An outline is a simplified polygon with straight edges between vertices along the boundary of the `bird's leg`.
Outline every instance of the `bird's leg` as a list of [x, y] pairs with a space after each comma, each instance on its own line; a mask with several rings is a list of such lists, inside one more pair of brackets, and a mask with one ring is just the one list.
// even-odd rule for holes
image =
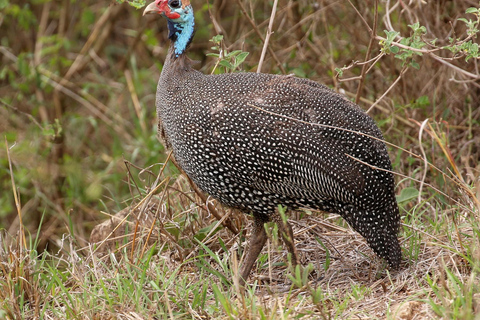
[[264, 246], [267, 240], [267, 235], [264, 226], [264, 221], [258, 217], [254, 216], [254, 221], [252, 233], [250, 236], [248, 244], [246, 253], [246, 257], [242, 265], [240, 272], [240, 277], [239, 281], [240, 287], [243, 287], [259, 254]]
[[277, 207], [272, 219], [277, 225], [280, 233], [289, 253], [291, 254], [291, 262], [294, 269], [299, 261], [297, 251], [295, 246], [294, 239], [293, 230], [291, 226], [288, 222], [285, 216], [283, 217], [279, 212]]

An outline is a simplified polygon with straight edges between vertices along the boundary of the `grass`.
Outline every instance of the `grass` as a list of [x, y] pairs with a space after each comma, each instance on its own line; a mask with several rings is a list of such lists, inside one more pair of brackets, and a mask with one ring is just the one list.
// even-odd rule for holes
[[[198, 196], [179, 173], [156, 138], [155, 89], [167, 46], [165, 20], [141, 17], [141, 12], [127, 5], [110, 5], [109, 1], [58, 2], [46, 1], [26, 3], [9, 0], [0, 3], [0, 26], [3, 32], [0, 44], [0, 130], [2, 137], [0, 152], [0, 222], [0, 319], [170, 319], [174, 318], [255, 319], [480, 319], [479, 242], [480, 104], [478, 59], [454, 50], [463, 40], [462, 50], [473, 50], [479, 39], [468, 36], [477, 17], [467, 8], [479, 6], [478, 1], [389, 3], [379, 2], [376, 33], [370, 33], [356, 9], [371, 28], [376, 18], [372, 2], [324, 1], [279, 1], [262, 72], [292, 73], [324, 83], [358, 101], [375, 118], [386, 138], [396, 177], [397, 193], [402, 219], [400, 235], [404, 258], [401, 270], [389, 272], [361, 238], [339, 216], [306, 210], [290, 214], [303, 270], [291, 270], [287, 253], [273, 228], [269, 227], [270, 240], [257, 261], [244, 295], [239, 294], [237, 274], [248, 235], [251, 218]], [[228, 63], [254, 72], [264, 46], [262, 40], [269, 24], [272, 4], [259, 1], [205, 4], [194, 1], [197, 33], [189, 53], [204, 73], [219, 72], [228, 66], [215, 56], [220, 46], [235, 55]], [[458, 39], [448, 50], [421, 45], [436, 38], [436, 46], [451, 46], [449, 38]], [[397, 46], [403, 43], [424, 51], [421, 56]], [[214, 24], [224, 37], [215, 43], [208, 41], [216, 34]], [[378, 56], [379, 60], [364, 70], [362, 62]], [[398, 31], [403, 40], [382, 32]], [[215, 53], [206, 59], [205, 52]]]

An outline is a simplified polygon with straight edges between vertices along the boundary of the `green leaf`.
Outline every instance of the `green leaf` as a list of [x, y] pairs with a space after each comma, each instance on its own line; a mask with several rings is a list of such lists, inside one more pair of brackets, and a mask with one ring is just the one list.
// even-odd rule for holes
[[341, 68], [335, 68], [335, 70], [338, 74], [339, 77], [342, 77], [343, 75], [343, 69]]
[[411, 25], [408, 25], [408, 27], [410, 27], [413, 31], [417, 31], [415, 30], [419, 29], [419, 22], [417, 22]]
[[316, 241], [324, 248], [326, 255], [325, 263], [324, 265], [324, 269], [326, 272], [329, 268], [330, 264], [330, 251], [321, 240], [319, 237], [315, 237]]
[[213, 37], [212, 37], [211, 41], [217, 44], [219, 44], [223, 39], [223, 35], [219, 34], [217, 35], [216, 35]]
[[399, 51], [399, 47], [395, 46], [391, 45], [393, 46], [389, 46], [391, 47], [389, 48], [392, 53], [397, 54]]
[[425, 106], [430, 105], [429, 97], [425, 95], [426, 96], [422, 96], [416, 99], [415, 103], [420, 106]]
[[387, 43], [391, 43], [400, 33], [396, 31], [390, 31], [384, 30], [385, 33], [387, 37]]
[[212, 283], [212, 289], [217, 302], [221, 302], [220, 303], [225, 310], [227, 314], [231, 314], [232, 312], [230, 305], [224, 294], [221, 291], [215, 283]]
[[249, 52], [241, 52], [236, 58], [236, 64], [237, 66], [244, 62], [246, 58], [249, 54]]
[[414, 68], [418, 70], [419, 68], [420, 70], [420, 65], [415, 61], [413, 61], [409, 64]]
[[225, 57], [230, 57], [232, 58], [236, 56], [243, 51], [239, 50], [235, 50], [233, 51], [226, 55], [228, 56]]
[[230, 70], [233, 69], [233, 65], [229, 62], [225, 60], [221, 60], [219, 63], [219, 65], [225, 67]]
[[416, 188], [412, 187], [406, 187], [408, 188], [404, 188], [401, 192], [400, 195], [396, 196], [397, 201], [398, 203], [407, 202], [412, 200], [418, 197], [419, 192]]
[[469, 13], [474, 13], [472, 14], [480, 13], [480, 9], [478, 8], [471, 7], [469, 8], [464, 12], [468, 14]]

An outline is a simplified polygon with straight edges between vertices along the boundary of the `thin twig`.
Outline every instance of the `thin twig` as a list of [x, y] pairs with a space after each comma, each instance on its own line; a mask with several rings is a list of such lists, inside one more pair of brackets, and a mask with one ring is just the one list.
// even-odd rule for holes
[[128, 88], [131, 96], [135, 111], [139, 120], [140, 125], [143, 133], [146, 133], [147, 131], [146, 125], [143, 117], [142, 116], [142, 109], [138, 98], [130, 71], [127, 68], [124, 72]]
[[[374, 22], [373, 27], [370, 31], [370, 39], [366, 55], [364, 60], [367, 61], [369, 60], [372, 49], [375, 42], [375, 38], [378, 20], [378, 0], [375, 0], [375, 5]], [[362, 68], [360, 77], [360, 81], [358, 85], [355, 101], [358, 104], [364, 85], [365, 81], [365, 77], [367, 69], [368, 64], [364, 64]]]
[[361, 20], [365, 25], [368, 29], [370, 33], [372, 33], [372, 29], [371, 28], [367, 22], [363, 17], [361, 13], [358, 10], [353, 4], [351, 1], [352, 0], [347, 0], [355, 11], [360, 18]]
[[422, 203], [421, 202], [421, 197], [423, 186], [425, 182], [426, 176], [428, 169], [428, 163], [425, 151], [423, 147], [422, 140], [422, 135], [426, 125], [427, 125], [428, 119], [425, 119], [421, 124], [418, 137], [419, 137], [419, 145], [422, 156], [424, 160], [424, 170], [421, 182], [419, 188], [418, 200], [418, 204]]
[[261, 73], [261, 69], [263, 64], [266, 52], [269, 42], [270, 37], [272, 33], [273, 23], [275, 16], [278, 0], [274, 0], [274, 2], [267, 31], [265, 39], [264, 44], [260, 58], [257, 69], [257, 73]]
[[0, 99], [0, 103], [9, 108], [19, 113], [24, 115], [30, 119], [35, 125], [43, 131], [44, 128], [42, 126], [32, 115], [25, 112], [9, 104], [1, 98]]
[[[247, 12], [245, 7], [241, 1], [242, 0], [236, 0], [242, 12], [252, 26], [255, 32], [261, 40], [263, 42], [265, 41], [261, 33], [258, 29], [255, 23], [255, 21], [251, 18]], [[275, 53], [271, 47], [268, 47], [269, 54], [270, 54], [275, 61], [278, 67], [284, 75], [285, 73], [286, 75], [286, 71]]]
[[408, 67], [405, 67], [397, 78], [390, 86], [382, 95], [382, 96], [375, 101], [369, 108], [366, 112], [367, 113], [368, 113], [384, 98], [388, 93], [399, 81], [403, 75], [408, 69]]
[[23, 223], [21, 205], [20, 198], [18, 194], [18, 191], [16, 187], [15, 180], [13, 175], [12, 162], [10, 156], [9, 148], [6, 136], [4, 137], [5, 141], [5, 145], [7, 154], [7, 159], [9, 167], [10, 175], [11, 179], [12, 189], [14, 196], [15, 205], [19, 219], [19, 224], [20, 228], [19, 232], [20, 242], [20, 250], [26, 249], [26, 240]]

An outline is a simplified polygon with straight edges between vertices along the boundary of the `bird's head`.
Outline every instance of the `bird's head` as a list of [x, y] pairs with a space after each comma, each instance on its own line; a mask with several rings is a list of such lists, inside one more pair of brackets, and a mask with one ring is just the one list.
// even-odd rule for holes
[[190, 0], [156, 0], [147, 6], [144, 11], [143, 15], [150, 13], [157, 13], [166, 17], [168, 22], [169, 35], [169, 39], [171, 39], [174, 44], [174, 56], [178, 57], [183, 54], [192, 40], [194, 33], [194, 20], [193, 9], [190, 3]]
[[151, 13], [155, 13], [160, 14], [164, 16], [168, 19], [174, 22], [179, 23], [186, 22], [193, 13], [192, 7], [190, 4], [190, 0], [156, 0], [148, 5], [144, 10], [143, 15]]

